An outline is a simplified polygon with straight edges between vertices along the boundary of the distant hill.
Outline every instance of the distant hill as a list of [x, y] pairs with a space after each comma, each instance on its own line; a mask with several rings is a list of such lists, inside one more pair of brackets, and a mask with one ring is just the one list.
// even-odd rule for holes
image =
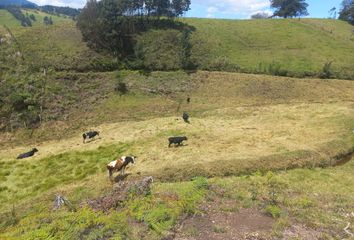
[[3, 7], [12, 6], [12, 5], [24, 7], [35, 8], [39, 6], [37, 5], [36, 4], [26, 0], [0, 0], [0, 8]]
[[53, 14], [56, 15], [60, 14], [69, 16], [74, 17], [78, 16], [80, 14], [80, 10], [78, 9], [67, 7], [61, 7], [49, 5], [47, 5], [39, 7], [39, 11], [40, 10], [49, 14]]

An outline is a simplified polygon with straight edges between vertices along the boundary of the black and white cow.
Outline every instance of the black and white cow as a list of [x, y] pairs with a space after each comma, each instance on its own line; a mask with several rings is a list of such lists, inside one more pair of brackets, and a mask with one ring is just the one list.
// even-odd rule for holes
[[20, 154], [17, 158], [17, 159], [21, 159], [30, 157], [34, 155], [36, 151], [37, 153], [38, 151], [38, 149], [37, 148], [33, 148], [31, 151], [24, 153]]
[[107, 163], [107, 168], [109, 172], [110, 179], [113, 174], [113, 172], [115, 172], [117, 171], [124, 175], [124, 173], [126, 166], [130, 163], [132, 163], [134, 166], [137, 157], [135, 156], [122, 156], [121, 158], [113, 161], [108, 164]]
[[170, 148], [171, 144], [177, 144], [177, 146], [180, 146], [181, 145], [183, 141], [188, 140], [186, 136], [182, 136], [178, 137], [171, 137], [168, 139], [169, 143], [168, 147], [169, 146]]
[[89, 132], [85, 132], [82, 136], [83, 136], [83, 143], [87, 142], [85, 141], [91, 139], [97, 136], [99, 136], [99, 133], [101, 132], [97, 131], [87, 131]]

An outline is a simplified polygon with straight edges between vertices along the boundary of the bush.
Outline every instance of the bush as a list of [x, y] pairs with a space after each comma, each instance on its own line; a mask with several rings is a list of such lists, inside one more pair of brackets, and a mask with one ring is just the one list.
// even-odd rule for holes
[[282, 212], [281, 208], [275, 205], [267, 205], [264, 211], [265, 211], [265, 213], [273, 217], [274, 218], [279, 218], [281, 216]]
[[333, 77], [334, 74], [332, 70], [332, 63], [333, 63], [331, 60], [330, 62], [326, 62], [323, 67], [322, 70], [322, 72], [320, 74], [320, 78], [328, 79], [332, 77]]
[[214, 59], [205, 70], [218, 71], [236, 72], [240, 71], [240, 67], [234, 64], [230, 63], [229, 59], [226, 57], [219, 57], [215, 59]]
[[196, 177], [192, 179], [194, 186], [198, 189], [208, 189], [209, 185], [208, 180], [204, 177]]
[[286, 76], [288, 75], [288, 71], [281, 68], [281, 64], [277, 63], [278, 62], [274, 62], [270, 64], [269, 64], [267, 69], [267, 73], [272, 75], [279, 76]]
[[123, 95], [127, 93], [128, 91], [128, 89], [126, 83], [125, 83], [121, 81], [120, 80], [115, 88], [115, 91], [119, 93], [121, 95]]

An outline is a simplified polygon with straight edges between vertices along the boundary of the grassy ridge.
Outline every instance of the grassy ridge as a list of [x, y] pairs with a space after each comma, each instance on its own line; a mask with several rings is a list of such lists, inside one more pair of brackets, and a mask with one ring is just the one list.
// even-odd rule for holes
[[326, 62], [333, 61], [333, 70], [348, 74], [353, 74], [353, 60], [354, 43], [353, 26], [341, 21], [324, 19], [303, 19], [299, 20], [295, 19], [291, 20], [276, 19], [264, 20], [246, 20], [242, 21], [228, 20], [204, 19], [183, 19], [184, 22], [195, 27], [196, 31], [192, 35], [192, 58], [205, 69], [208, 69], [208, 65], [225, 63], [225, 67], [229, 64], [238, 66], [247, 71], [256, 72], [267, 72], [270, 66], [278, 67], [286, 72], [292, 72], [300, 76], [321, 71], [323, 66]]
[[[204, 19], [184, 18], [181, 21], [195, 28], [190, 37], [191, 47], [190, 57], [192, 62], [197, 65], [199, 69], [210, 70], [238, 71], [258, 73], [265, 73], [278, 75], [305, 76], [313, 76], [322, 71], [325, 63], [332, 62], [331, 72], [335, 77], [346, 78], [354, 75], [353, 57], [354, 43], [353, 26], [343, 21], [326, 19], [289, 19], [237, 20]], [[37, 54], [29, 60], [40, 60], [59, 69], [74, 69], [84, 70], [76, 60], [85, 61], [91, 61], [96, 58], [96, 63], [100, 61], [101, 69], [111, 69], [111, 59], [91, 53], [87, 55], [87, 50], [73, 21], [63, 17], [52, 16], [55, 24], [51, 27], [45, 27], [42, 23], [42, 19], [46, 14], [37, 11], [27, 10], [22, 11], [34, 14], [38, 20], [34, 24], [36, 28], [22, 28], [5, 10], [1, 10], [0, 20], [11, 27], [14, 32], [25, 32], [19, 40], [27, 51], [29, 56], [34, 53], [33, 49], [37, 49]], [[155, 42], [148, 41], [149, 33], [146, 35], [147, 41], [144, 41], [144, 34], [138, 37], [150, 52], [149, 58], [153, 59], [155, 53], [151, 49], [171, 49], [168, 44], [157, 43], [161, 46], [154, 46]], [[56, 66], [64, 60], [65, 66]], [[178, 58], [179, 51], [175, 51], [177, 55], [172, 57]], [[156, 61], [169, 65], [160, 59]], [[45, 47], [50, 47], [49, 53]], [[165, 58], [170, 59], [171, 55]]]

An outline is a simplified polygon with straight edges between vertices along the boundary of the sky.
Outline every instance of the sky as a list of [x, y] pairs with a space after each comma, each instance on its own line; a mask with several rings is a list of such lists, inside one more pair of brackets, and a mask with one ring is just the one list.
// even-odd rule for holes
[[[215, 18], [240, 19], [249, 19], [251, 15], [262, 11], [271, 13], [269, 0], [192, 0], [191, 10], [186, 15], [186, 17]], [[306, 17], [317, 18], [327, 18], [329, 15], [329, 10], [335, 6], [339, 10], [342, 0], [305, 0], [309, 5], [308, 9], [309, 15]], [[76, 8], [82, 8], [85, 4], [87, 0], [31, 0], [39, 5], [47, 5], [45, 4], [60, 6], [68, 6]]]

